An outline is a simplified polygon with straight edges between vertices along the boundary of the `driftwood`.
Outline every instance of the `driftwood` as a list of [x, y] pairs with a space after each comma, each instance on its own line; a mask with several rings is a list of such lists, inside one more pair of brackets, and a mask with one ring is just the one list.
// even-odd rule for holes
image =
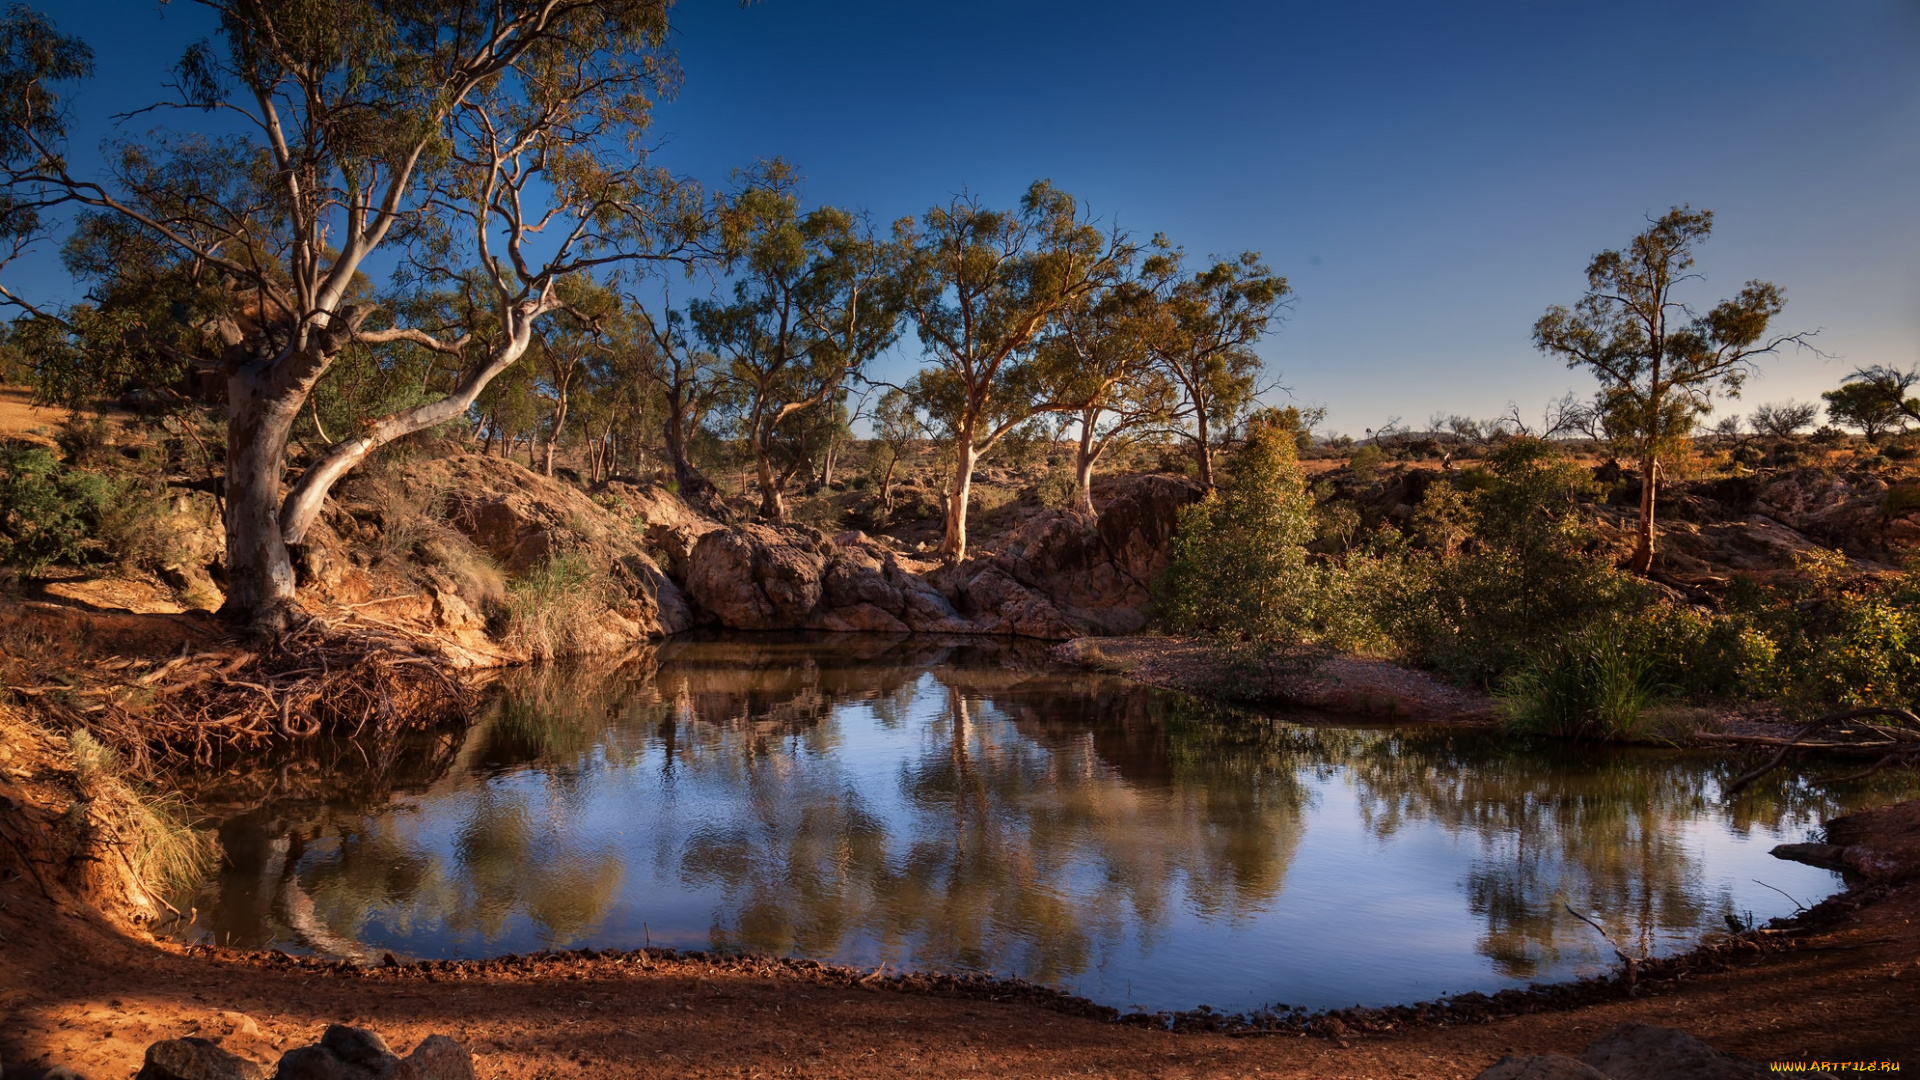
[[[1920, 763], [1920, 716], [1903, 707], [1874, 705], [1841, 710], [1816, 718], [1787, 739], [1739, 738], [1742, 743], [1778, 746], [1777, 751], [1763, 764], [1731, 782], [1725, 793], [1730, 798], [1779, 767], [1795, 749], [1878, 757], [1866, 770], [1833, 779], [1839, 781], [1858, 780], [1892, 764]], [[1733, 736], [1720, 741], [1736, 741]]]
[[142, 772], [155, 759], [209, 763], [221, 752], [254, 750], [274, 742], [327, 734], [347, 736], [425, 726], [468, 713], [475, 692], [422, 638], [374, 630], [337, 630], [317, 621], [266, 643], [181, 655], [162, 662], [112, 662], [98, 665], [70, 685], [11, 687], [70, 726], [84, 726], [130, 759], [129, 763]]

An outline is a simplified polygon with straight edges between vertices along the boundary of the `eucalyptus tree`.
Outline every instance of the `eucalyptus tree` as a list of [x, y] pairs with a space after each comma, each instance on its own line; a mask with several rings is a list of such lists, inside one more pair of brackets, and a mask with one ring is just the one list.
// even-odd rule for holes
[[543, 318], [536, 328], [537, 362], [533, 367], [536, 390], [551, 404], [546, 426], [542, 472], [552, 476], [556, 449], [570, 412], [575, 387], [596, 354], [607, 348], [602, 338], [601, 324], [616, 312], [619, 301], [617, 292], [589, 278], [577, 277], [562, 282], [560, 291], [566, 307]]
[[1123, 235], [1103, 232], [1082, 216], [1073, 198], [1043, 181], [1032, 184], [1015, 211], [989, 210], [969, 195], [895, 224], [899, 282], [903, 303], [931, 363], [912, 383], [920, 405], [952, 444], [953, 460], [940, 555], [949, 564], [965, 558], [967, 513], [973, 471], [978, 459], [1009, 433], [1044, 409], [1030, 355], [1032, 343], [1049, 319], [1114, 276], [1131, 250]]
[[743, 251], [735, 265], [732, 302], [695, 301], [689, 309], [698, 336], [725, 360], [724, 378], [741, 429], [754, 455], [762, 516], [776, 523], [785, 519], [782, 491], [794, 470], [776, 471], [772, 460], [777, 430], [797, 414], [839, 402], [850, 380], [898, 336], [899, 311], [894, 292], [886, 287], [890, 280], [885, 249], [856, 215], [831, 207], [800, 213], [791, 171], [775, 162], [734, 206], [744, 223]]
[[1901, 369], [1889, 366], [1876, 365], [1857, 369], [1846, 377], [1838, 389], [1821, 394], [1829, 404], [1829, 414], [1835, 421], [1861, 427], [1871, 443], [1879, 432], [1900, 429], [1907, 420], [1920, 420], [1920, 399], [1911, 395], [1912, 388], [1920, 382], [1920, 369]]
[[1692, 272], [1695, 246], [1710, 236], [1713, 214], [1676, 206], [1633, 239], [1625, 251], [1609, 249], [1593, 257], [1587, 269], [1588, 291], [1572, 310], [1554, 306], [1534, 324], [1533, 341], [1541, 351], [1564, 358], [1569, 367], [1589, 369], [1601, 383], [1599, 399], [1609, 435], [1639, 462], [1641, 477], [1640, 519], [1631, 568], [1642, 575], [1650, 569], [1655, 549], [1655, 516], [1662, 463], [1680, 450], [1699, 417], [1710, 411], [1714, 392], [1736, 397], [1756, 360], [1790, 343], [1804, 346], [1808, 333], [1769, 336], [1769, 326], [1784, 308], [1784, 290], [1769, 282], [1748, 281], [1738, 294], [1701, 313], [1675, 297], [1678, 285], [1701, 276]]
[[687, 315], [667, 299], [658, 316], [631, 298], [627, 309], [633, 322], [631, 331], [613, 333], [621, 348], [632, 350], [632, 372], [653, 387], [661, 399], [663, 442], [677, 493], [695, 506], [714, 514], [721, 513], [717, 489], [692, 461], [688, 447], [717, 401], [719, 357], [694, 345], [689, 336]]
[[1069, 420], [1077, 429], [1075, 460], [1075, 511], [1087, 519], [1096, 516], [1091, 496], [1092, 475], [1099, 460], [1111, 448], [1148, 427], [1166, 422], [1174, 413], [1178, 399], [1173, 382], [1154, 363], [1154, 297], [1134, 281], [1118, 281], [1105, 286], [1061, 310], [1035, 348], [1035, 367], [1045, 407]]
[[1209, 487], [1214, 485], [1213, 453], [1217, 443], [1254, 403], [1263, 362], [1254, 348], [1283, 310], [1292, 291], [1285, 277], [1275, 274], [1253, 251], [1189, 274], [1183, 251], [1156, 237], [1155, 251], [1142, 265], [1142, 279], [1150, 285], [1159, 301], [1158, 327], [1151, 344], [1155, 364], [1180, 397], [1174, 413], [1180, 434], [1192, 444], [1201, 482]]
[[[211, 347], [188, 358], [224, 376], [228, 414], [225, 483], [229, 591], [222, 615], [269, 630], [301, 620], [287, 545], [301, 543], [332, 484], [373, 450], [396, 438], [464, 415], [487, 384], [523, 355], [539, 318], [563, 306], [558, 282], [626, 262], [686, 257], [708, 233], [710, 210], [700, 193], [652, 166], [637, 147], [655, 100], [677, 86], [664, 0], [507, 0], [478, 6], [450, 0], [201, 0], [219, 16], [218, 36], [189, 48], [177, 70], [178, 97], [155, 106], [217, 111], [241, 130], [218, 138], [162, 134], [118, 144], [100, 178], [76, 176], [64, 155], [64, 126], [47, 112], [51, 83], [87, 74], [92, 54], [37, 13], [15, 6], [0, 22], [0, 155], [10, 236], [42, 235], [41, 215], [66, 211], [127, 224], [168, 254], [179, 271], [224, 293]], [[386, 415], [365, 417], [294, 478], [283, 496], [289, 431], [315, 384], [353, 344], [408, 342], [457, 360], [460, 372], [447, 393]], [[445, 281], [472, 271], [484, 284], [496, 333], [484, 351], [467, 334], [434, 332], [396, 318], [366, 294], [364, 271], [379, 251], [389, 251], [413, 282]], [[8, 291], [5, 296], [39, 319], [59, 323], [63, 314]]]
[[913, 395], [904, 389], [888, 388], [879, 398], [871, 415], [873, 442], [878, 448], [872, 452], [879, 455], [876, 479], [880, 487], [880, 496], [883, 512], [890, 515], [894, 509], [893, 484], [900, 462], [918, 442], [928, 437], [929, 433]]
[[[1906, 385], [1900, 385], [1899, 380], [1904, 379], [1910, 385], [1913, 380], [1906, 372], [1895, 372], [1896, 379], [1878, 385], [1857, 371], [1835, 389], [1823, 392], [1821, 396], [1826, 402], [1830, 422], [1860, 428], [1870, 444], [1877, 443], [1883, 434], [1900, 429], [1908, 419]], [[1920, 401], [1912, 406], [1920, 412]]]

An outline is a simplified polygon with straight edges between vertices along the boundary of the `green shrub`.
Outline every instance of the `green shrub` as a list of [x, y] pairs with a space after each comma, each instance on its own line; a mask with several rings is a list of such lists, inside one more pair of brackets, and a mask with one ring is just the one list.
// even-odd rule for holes
[[1380, 467], [1387, 455], [1375, 444], [1365, 444], [1354, 452], [1349, 462], [1349, 468], [1355, 480], [1361, 483], [1371, 483], [1376, 477]]
[[1410, 619], [1397, 629], [1417, 657], [1454, 681], [1489, 686], [1520, 665], [1539, 644], [1638, 609], [1645, 603], [1645, 586], [1586, 553], [1591, 537], [1580, 516], [1579, 497], [1590, 481], [1557, 447], [1538, 439], [1514, 438], [1503, 444], [1491, 458], [1492, 483], [1473, 497], [1471, 547], [1459, 557], [1435, 560], [1407, 579], [1409, 587], [1425, 591], [1401, 603]]
[[0, 564], [9, 564], [33, 576], [56, 564], [86, 566], [113, 563], [129, 566], [153, 566], [168, 561], [174, 538], [166, 523], [165, 503], [136, 480], [65, 466], [46, 448], [15, 446], [0, 447]]
[[1671, 694], [1657, 682], [1658, 662], [1646, 639], [1619, 624], [1607, 624], [1563, 638], [1539, 649], [1507, 677], [1497, 699], [1509, 726], [1524, 732], [1567, 738], [1621, 740], [1643, 737], [1650, 706]]
[[1051, 509], [1064, 509], [1074, 506], [1077, 500], [1078, 485], [1072, 467], [1053, 466], [1036, 487], [1036, 497], [1041, 506]]
[[1223, 464], [1219, 486], [1207, 498], [1181, 511], [1168, 570], [1162, 580], [1156, 612], [1175, 631], [1207, 634], [1235, 641], [1290, 645], [1310, 640], [1319, 575], [1308, 562], [1306, 546], [1315, 533], [1314, 511], [1298, 466], [1291, 433], [1254, 424], [1244, 445]]

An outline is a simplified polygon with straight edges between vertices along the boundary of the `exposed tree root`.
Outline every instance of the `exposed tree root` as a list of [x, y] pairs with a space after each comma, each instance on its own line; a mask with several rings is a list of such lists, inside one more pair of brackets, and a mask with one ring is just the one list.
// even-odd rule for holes
[[1734, 780], [1725, 791], [1730, 798], [1780, 766], [1794, 749], [1817, 750], [1827, 753], [1878, 757], [1877, 761], [1864, 771], [1836, 779], [1855, 781], [1892, 764], [1920, 764], [1920, 717], [1910, 710], [1894, 706], [1866, 706], [1832, 712], [1809, 722], [1791, 737], [1778, 743], [1778, 749], [1764, 764]]
[[58, 726], [85, 728], [120, 752], [141, 773], [158, 763], [210, 763], [223, 751], [254, 750], [273, 742], [329, 734], [351, 736], [429, 726], [466, 714], [474, 703], [473, 686], [450, 670], [432, 646], [400, 634], [360, 629], [344, 633], [317, 621], [268, 641], [180, 655], [164, 662], [118, 659], [99, 662], [67, 684], [13, 687]]

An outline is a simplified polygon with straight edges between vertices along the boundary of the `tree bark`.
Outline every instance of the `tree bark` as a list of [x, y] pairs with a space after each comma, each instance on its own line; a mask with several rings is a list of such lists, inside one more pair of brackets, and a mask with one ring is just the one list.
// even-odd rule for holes
[[218, 615], [225, 620], [272, 632], [284, 631], [305, 620], [296, 597], [296, 580], [280, 525], [281, 481], [288, 438], [305, 394], [294, 395], [275, 385], [270, 368], [263, 361], [236, 367], [228, 376], [229, 413], [225, 487], [226, 499], [227, 593]]
[[1649, 455], [1643, 459], [1642, 466], [1643, 479], [1640, 503], [1640, 517], [1636, 547], [1629, 567], [1636, 573], [1644, 575], [1649, 572], [1655, 549], [1655, 516], [1658, 480], [1660, 466], [1656, 457]]
[[1203, 486], [1209, 489], [1214, 488], [1214, 483], [1211, 454], [1211, 443], [1210, 428], [1207, 413], [1203, 410], [1197, 410], [1195, 415], [1196, 431], [1196, 455], [1199, 472], [1199, 479]]
[[553, 474], [554, 460], [556, 448], [568, 411], [567, 397], [563, 394], [557, 395], [556, 405], [551, 418], [551, 427], [546, 441], [543, 473], [550, 478]]
[[771, 463], [771, 451], [765, 434], [757, 434], [753, 441], [755, 460], [756, 477], [761, 493], [760, 513], [763, 518], [777, 524], [785, 521], [784, 503], [781, 492], [782, 484], [774, 475]]
[[1081, 429], [1075, 464], [1076, 498], [1075, 512], [1090, 521], [1098, 517], [1091, 499], [1091, 476], [1105, 446], [1096, 439], [1094, 429], [1094, 419], [1088, 412], [1081, 415]]
[[956, 441], [955, 472], [948, 498], [945, 516], [945, 532], [939, 553], [944, 563], [955, 564], [965, 559], [967, 544], [967, 513], [970, 496], [971, 476], [979, 454], [974, 450], [972, 429], [967, 427]]
[[669, 407], [664, 427], [664, 439], [678, 492], [684, 498], [706, 499], [714, 493], [714, 486], [691, 462], [686, 449], [686, 424], [683, 409]]

